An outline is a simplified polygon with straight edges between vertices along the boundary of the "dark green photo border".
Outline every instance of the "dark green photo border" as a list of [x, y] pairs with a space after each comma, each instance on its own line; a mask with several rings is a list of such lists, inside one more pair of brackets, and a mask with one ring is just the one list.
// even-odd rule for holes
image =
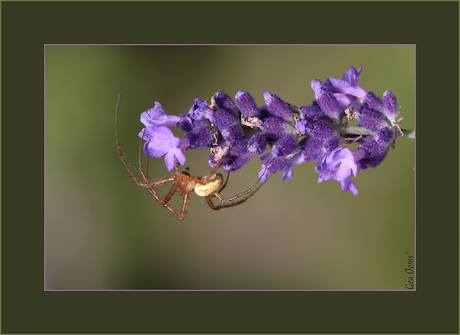
[[[353, 333], [458, 333], [458, 120], [459, 7], [457, 2], [390, 2], [372, 3], [356, 2], [210, 3], [100, 2], [2, 2], [2, 320], [1, 333]], [[44, 106], [43, 46], [50, 43], [92, 43], [96, 44], [123, 43], [197, 43], [366, 44], [416, 44], [417, 141], [416, 236], [416, 291], [390, 292], [44, 292], [43, 276], [44, 160]]]

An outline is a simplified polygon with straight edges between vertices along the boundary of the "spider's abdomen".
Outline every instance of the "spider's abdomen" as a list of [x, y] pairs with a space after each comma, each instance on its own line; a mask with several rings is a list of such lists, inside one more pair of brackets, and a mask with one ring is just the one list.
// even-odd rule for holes
[[197, 182], [195, 186], [194, 190], [197, 195], [202, 197], [209, 196], [221, 186], [223, 181], [223, 176], [220, 174], [214, 174], [209, 177], [209, 179], [204, 184]]

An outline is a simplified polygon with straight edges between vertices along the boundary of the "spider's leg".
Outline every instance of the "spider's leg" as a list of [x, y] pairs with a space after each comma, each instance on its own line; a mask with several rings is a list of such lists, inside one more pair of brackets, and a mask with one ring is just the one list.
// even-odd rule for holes
[[[218, 198], [221, 202], [225, 203], [232, 202], [237, 199], [242, 197], [246, 196], [252, 192], [259, 189], [263, 184], [264, 183], [261, 184], [260, 180], [257, 180], [250, 188], [228, 199], [221, 196], [218, 192], [214, 192], [214, 194], [213, 195]], [[259, 187], [256, 186], [260, 185], [259, 186]]]
[[217, 193], [223, 192], [221, 191], [224, 190], [227, 185], [229, 178], [230, 172], [231, 171], [227, 172], [227, 175], [225, 181], [219, 188], [216, 192]]
[[210, 196], [205, 197], [206, 200], [209, 207], [213, 210], [218, 210], [239, 205], [245, 202], [257, 192], [263, 184], [262, 184], [255, 188], [250, 194], [246, 194], [246, 196], [242, 196], [241, 195], [240, 200], [235, 201], [234, 197], [230, 198], [234, 200], [232, 200], [223, 198], [222, 196], [218, 195], [216, 195], [219, 200], [223, 202], [222, 204], [216, 205], [213, 202]]
[[175, 209], [171, 207], [168, 203], [177, 191], [177, 186], [175, 176], [171, 177], [156, 180], [150, 183], [148, 187], [149, 192], [153, 195], [152, 191], [153, 192], [157, 193], [154, 187], [160, 186], [170, 182], [174, 183], [170, 190], [165, 198], [160, 198], [162, 197], [155, 198], [160, 204], [168, 209], [175, 217], [177, 219], [182, 221], [185, 217], [190, 195], [189, 193], [185, 193], [183, 200], [182, 209], [179, 214]]
[[153, 182], [149, 180], [147, 175], [144, 170], [143, 166], [142, 153], [143, 136], [141, 136], [139, 147], [138, 162], [138, 166], [139, 172], [143, 178], [145, 183], [146, 184], [140, 185], [142, 186], [146, 188], [147, 188], [149, 192], [153, 195], [156, 200], [161, 203], [162, 199], [153, 187], [154, 186], [160, 186], [165, 184], [174, 180], [174, 177], [168, 177], [164, 178], [154, 181]]
[[215, 205], [212, 201], [211, 196], [205, 197], [208, 204], [211, 209], [215, 210], [219, 210], [224, 208], [231, 207], [241, 204], [245, 202], [257, 192], [263, 185], [263, 182], [262, 185], [258, 179], [257, 182], [248, 189], [232, 197], [227, 199], [221, 196], [217, 191], [212, 194], [216, 197], [223, 203], [219, 205]]
[[118, 119], [119, 106], [122, 94], [120, 92], [120, 94], [117, 101], [115, 117], [115, 123], [116, 145], [118, 154], [123, 164], [135, 183], [139, 186], [146, 188], [149, 185], [145, 182], [143, 182], [138, 178], [129, 164], [126, 158], [123, 153], [119, 140]]
[[148, 175], [149, 177], [150, 165], [150, 156], [147, 156], [146, 172], [147, 179], [149, 178]]
[[164, 199], [163, 198], [162, 204], [165, 205], [170, 201], [172, 197], [177, 191], [177, 184], [175, 181], [174, 183], [167, 195]]
[[[185, 214], [183, 215], [178, 213], [175, 209], [168, 205], [169, 201], [176, 192], [177, 186], [175, 182], [177, 176], [176, 172], [178, 167], [176, 166], [175, 174], [172, 176], [152, 181], [149, 181], [147, 176], [143, 168], [142, 157], [142, 138], [141, 143], [139, 150], [139, 169], [140, 173], [144, 179], [147, 184], [146, 188], [152, 195], [157, 201], [159, 203], [168, 209], [178, 220], [182, 220], [185, 218]], [[164, 185], [171, 182], [174, 182], [174, 184], [166, 197], [163, 199], [154, 188], [160, 186]]]
[[148, 175], [148, 169], [146, 174], [143, 168], [142, 157], [142, 149], [143, 137], [140, 141], [138, 162], [139, 166], [139, 171], [142, 177], [143, 181], [138, 178], [129, 164], [123, 153], [119, 140], [118, 120], [119, 106], [121, 98], [121, 92], [117, 101], [115, 115], [115, 125], [116, 145], [118, 154], [124, 166], [131, 176], [133, 180], [137, 185], [147, 189], [151, 195], [155, 198], [155, 200], [165, 207], [179, 220], [183, 220], [185, 217], [185, 213], [179, 213], [167, 204], [174, 193], [178, 185], [174, 184], [166, 199], [162, 199], [154, 188], [169, 183], [174, 182], [176, 178], [178, 166], [176, 166], [175, 175], [168, 177], [152, 181], [149, 180]]
[[183, 199], [183, 201], [180, 214], [178, 215], [176, 215], [176, 219], [183, 221], [184, 219], [186, 215], [188, 206], [190, 199], [190, 193], [185, 193]]
[[[174, 215], [176, 219], [181, 221], [185, 219], [187, 209], [190, 198], [189, 192], [184, 194], [183, 202], [181, 212], [179, 213], [173, 208], [168, 204], [172, 197], [177, 191], [178, 185], [177, 179], [179, 175], [178, 171], [179, 167], [179, 163], [176, 163], [174, 170], [174, 175], [169, 177], [164, 178], [152, 181], [149, 181], [147, 176], [143, 168], [142, 157], [142, 138], [141, 143], [139, 150], [139, 170], [146, 183], [148, 183], [147, 189], [154, 197], [159, 203], [165, 207]], [[174, 183], [170, 190], [165, 198], [161, 198], [158, 193], [154, 188], [160, 186], [164, 185], [171, 182]], [[188, 170], [187, 167], [184, 171]]]

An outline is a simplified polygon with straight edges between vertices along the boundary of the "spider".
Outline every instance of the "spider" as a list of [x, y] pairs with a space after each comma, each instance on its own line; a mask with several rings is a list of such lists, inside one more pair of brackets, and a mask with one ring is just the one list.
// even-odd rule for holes
[[[228, 172], [225, 182], [223, 182], [223, 175], [219, 173], [215, 173], [215, 168], [209, 175], [202, 177], [190, 176], [188, 166], [179, 173], [179, 163], [177, 162], [175, 166], [173, 175], [151, 181], [143, 167], [142, 156], [142, 149], [143, 139], [140, 140], [138, 163], [139, 167], [139, 172], [143, 179], [139, 178], [129, 164], [122, 151], [119, 140], [118, 131], [118, 113], [121, 94], [120, 94], [117, 102], [115, 116], [115, 123], [116, 145], [119, 157], [135, 183], [139, 186], [146, 188], [159, 204], [165, 207], [179, 220], [184, 220], [186, 215], [190, 199], [190, 194], [193, 192], [199, 196], [204, 197], [209, 207], [214, 210], [219, 210], [224, 208], [231, 207], [241, 204], [248, 200], [262, 185], [259, 180], [246, 190], [229, 198], [224, 198], [220, 194], [227, 184], [230, 172]], [[182, 199], [182, 204], [180, 212], [170, 206], [169, 202], [176, 192]], [[155, 188], [172, 182], [171, 188], [164, 199], [160, 196]], [[217, 198], [222, 204], [214, 204], [212, 198]], [[148, 157], [147, 166], [149, 162]]]

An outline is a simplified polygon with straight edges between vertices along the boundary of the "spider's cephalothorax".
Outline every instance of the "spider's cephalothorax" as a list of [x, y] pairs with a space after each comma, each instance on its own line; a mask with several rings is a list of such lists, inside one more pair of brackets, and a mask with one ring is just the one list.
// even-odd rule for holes
[[[240, 193], [229, 198], [222, 197], [220, 193], [228, 184], [229, 172], [224, 183], [222, 174], [211, 172], [208, 176], [202, 177], [190, 176], [188, 167], [184, 168], [182, 172], [179, 172], [179, 163], [176, 163], [173, 175], [155, 180], [150, 180], [146, 171], [143, 167], [142, 156], [142, 138], [140, 143], [138, 160], [139, 168], [139, 172], [142, 178], [138, 178], [127, 161], [123, 153], [119, 142], [118, 133], [118, 112], [121, 95], [120, 95], [117, 102], [115, 117], [115, 121], [116, 143], [118, 154], [125, 167], [136, 184], [147, 189], [157, 202], [165, 207], [179, 220], [184, 220], [186, 215], [191, 193], [194, 192], [199, 196], [205, 198], [208, 205], [212, 210], [217, 210], [238, 205], [243, 203], [259, 189], [261, 185], [259, 180], [248, 189]], [[176, 192], [183, 199], [181, 209], [178, 211], [170, 206], [169, 202]], [[171, 188], [167, 195], [163, 198], [160, 196], [155, 188], [168, 184], [172, 184]], [[212, 198], [216, 198], [222, 203], [217, 205], [213, 203]]]

